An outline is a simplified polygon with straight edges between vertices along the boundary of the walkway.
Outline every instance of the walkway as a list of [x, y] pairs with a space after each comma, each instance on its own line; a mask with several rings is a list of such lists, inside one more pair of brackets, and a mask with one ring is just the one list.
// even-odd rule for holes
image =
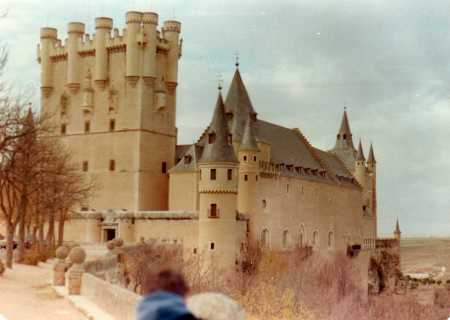
[[51, 277], [51, 267], [48, 265], [35, 267], [20, 265], [14, 265], [14, 269], [6, 271], [2, 278], [0, 276], [0, 318], [4, 317], [8, 320], [26, 319], [33, 320], [84, 320], [87, 319], [64, 298], [56, 294], [49, 284]]

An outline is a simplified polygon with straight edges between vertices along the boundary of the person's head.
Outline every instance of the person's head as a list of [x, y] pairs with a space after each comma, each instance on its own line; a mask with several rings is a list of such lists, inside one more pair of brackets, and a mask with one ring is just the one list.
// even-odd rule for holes
[[143, 293], [147, 295], [157, 291], [164, 291], [176, 294], [185, 297], [189, 291], [188, 286], [182, 274], [168, 268], [165, 268], [149, 274], [145, 276], [143, 283]]

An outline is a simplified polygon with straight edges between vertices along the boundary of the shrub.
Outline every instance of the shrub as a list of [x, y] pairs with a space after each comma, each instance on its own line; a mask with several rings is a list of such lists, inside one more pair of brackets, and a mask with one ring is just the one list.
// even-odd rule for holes
[[23, 264], [28, 265], [37, 266], [40, 261], [40, 255], [38, 251], [34, 248], [32, 249], [25, 249], [23, 260]]

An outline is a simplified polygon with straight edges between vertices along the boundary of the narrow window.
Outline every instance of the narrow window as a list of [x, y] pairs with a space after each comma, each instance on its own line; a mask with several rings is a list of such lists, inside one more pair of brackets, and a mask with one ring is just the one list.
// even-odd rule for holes
[[87, 172], [88, 170], [88, 166], [89, 168], [88, 163], [88, 161], [83, 161], [82, 164], [82, 170], [83, 172]]
[[83, 211], [87, 211], [90, 209], [87, 207], [81, 207], [80, 210]]
[[193, 251], [194, 254], [197, 254], [197, 248], [194, 248]]
[[262, 201], [262, 208], [266, 208], [267, 206], [267, 202], [264, 198]]
[[289, 244], [289, 235], [288, 230], [285, 230], [283, 233], [283, 237], [282, 241], [283, 249], [287, 249]]
[[90, 131], [90, 121], [85, 121], [84, 127], [84, 131], [85, 133], [89, 133]]
[[109, 170], [111, 171], [115, 171], [115, 160], [110, 160], [109, 163]]
[[210, 250], [214, 250], [215, 248], [215, 244], [216, 243], [212, 242], [210, 244]]
[[114, 131], [115, 129], [115, 119], [111, 119], [109, 125], [109, 129], [110, 131]]
[[217, 208], [217, 204], [212, 204], [210, 205], [209, 218], [218, 218], [219, 216], [219, 212]]
[[269, 233], [268, 229], [264, 229], [261, 234], [261, 243], [262, 247], [269, 247]]
[[287, 184], [286, 188], [286, 192], [289, 193], [289, 184]]
[[162, 166], [161, 169], [163, 174], [166, 174], [167, 172], [167, 164], [166, 162], [162, 162]]
[[256, 181], [258, 181], [258, 175], [256, 175], [255, 178]]
[[208, 136], [208, 142], [209, 144], [213, 144], [215, 141], [215, 133], [210, 133]]
[[229, 181], [232, 180], [233, 170], [232, 169], [228, 169], [227, 172], [227, 177]]
[[244, 161], [247, 161], [247, 156], [245, 156], [243, 157]]
[[253, 158], [255, 162], [257, 161], [257, 157], [255, 155], [254, 158]]
[[64, 135], [66, 134], [66, 130], [67, 128], [66, 124], [62, 124], [61, 127], [61, 134]]
[[211, 169], [210, 172], [210, 180], [216, 180], [216, 169]]
[[232, 135], [233, 134], [228, 134], [228, 144], [230, 144], [231, 145], [233, 140]]
[[244, 181], [248, 181], [248, 175], [244, 175]]
[[334, 236], [332, 231], [330, 231], [328, 235], [328, 247], [331, 248], [332, 248], [333, 244], [333, 240]]

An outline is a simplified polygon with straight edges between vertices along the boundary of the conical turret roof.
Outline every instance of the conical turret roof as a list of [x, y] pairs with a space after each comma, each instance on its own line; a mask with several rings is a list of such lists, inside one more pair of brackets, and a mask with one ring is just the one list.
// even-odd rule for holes
[[254, 109], [246, 88], [241, 77], [240, 72], [237, 67], [226, 97], [225, 104], [226, 108], [226, 112], [232, 114], [232, 119], [230, 125], [231, 131], [233, 138], [237, 140], [241, 140], [244, 132], [247, 119], [249, 116], [255, 119], [257, 114]]
[[359, 142], [357, 154], [356, 159], [358, 161], [365, 161], [365, 158], [362, 145], [361, 140]]
[[245, 129], [240, 148], [240, 151], [259, 151], [254, 131], [254, 122], [249, 116], [246, 123]]
[[208, 140], [205, 145], [203, 153], [200, 162], [229, 162], [236, 163], [238, 162], [232, 146], [229, 142], [229, 133], [226, 120], [224, 102], [220, 91], [219, 93], [212, 121], [207, 131]]
[[400, 234], [401, 232], [399, 225], [399, 221], [397, 218], [396, 223], [396, 227], [394, 233], [396, 234]]
[[370, 164], [376, 164], [376, 160], [374, 155], [373, 146], [372, 144], [371, 144], [369, 153], [367, 163]]

